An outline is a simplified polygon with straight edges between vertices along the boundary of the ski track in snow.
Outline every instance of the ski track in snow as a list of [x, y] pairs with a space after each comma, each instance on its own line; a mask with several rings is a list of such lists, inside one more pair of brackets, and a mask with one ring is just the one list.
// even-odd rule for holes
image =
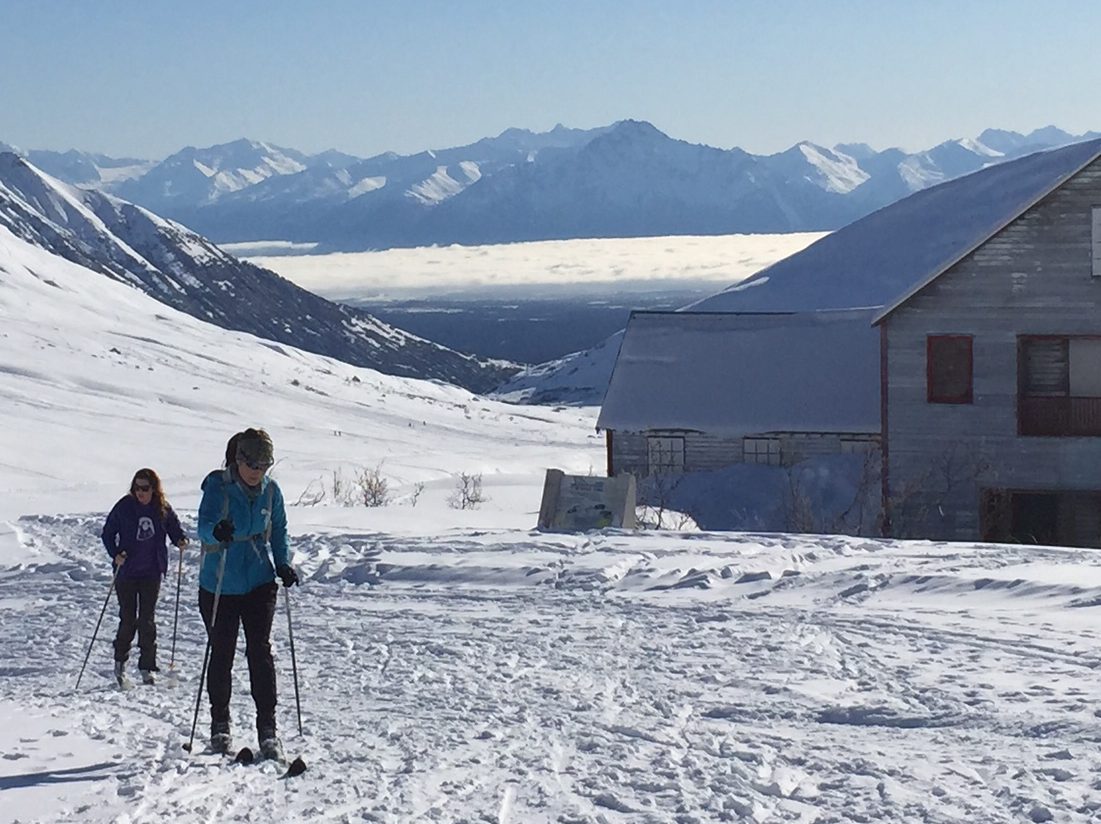
[[[88, 780], [78, 803], [50, 813], [48, 821], [247, 821], [612, 822], [813, 821], [1101, 821], [1101, 720], [1094, 697], [1101, 651], [1088, 607], [1101, 590], [1013, 578], [1016, 564], [1097, 570], [1101, 561], [1088, 551], [898, 543], [818, 536], [694, 535], [683, 539], [611, 532], [572, 537], [506, 530], [411, 538], [381, 534], [299, 535], [293, 542], [307, 582], [292, 594], [305, 735], [298, 737], [282, 593], [273, 634], [280, 688], [280, 724], [289, 758], [301, 753], [311, 771], [284, 783], [275, 764], [241, 766], [185, 751], [203, 652], [192, 551], [181, 598], [178, 679], [121, 693], [112, 688], [110, 642], [117, 622], [112, 598], [79, 693], [72, 687], [110, 581], [97, 536], [102, 516], [26, 517], [16, 524], [33, 564], [0, 568], [0, 623], [5, 654], [0, 670], [0, 702], [57, 719], [45, 736], [5, 740], [0, 789], [19, 791], [22, 759], [60, 758], [91, 743], [108, 755], [94, 763], [47, 771], [53, 781]], [[255, 745], [243, 647], [238, 654], [233, 704], [235, 745]], [[171, 574], [162, 590], [158, 621], [162, 677], [170, 654], [175, 585]], [[209, 719], [204, 695], [195, 749], [205, 745]]]

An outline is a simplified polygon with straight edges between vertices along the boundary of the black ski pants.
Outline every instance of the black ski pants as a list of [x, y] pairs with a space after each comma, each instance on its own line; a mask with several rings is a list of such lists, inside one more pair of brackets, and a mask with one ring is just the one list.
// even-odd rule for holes
[[158, 598], [161, 580], [159, 576], [151, 578], [132, 579], [120, 577], [116, 579], [115, 587], [119, 605], [119, 624], [114, 644], [114, 660], [122, 662], [127, 662], [135, 633], [137, 633], [140, 652], [138, 665], [141, 670], [157, 671], [155, 609]]
[[203, 589], [199, 590], [199, 606], [211, 640], [211, 648], [207, 682], [212, 722], [229, 722], [229, 707], [232, 689], [232, 671], [240, 626], [244, 628], [251, 692], [256, 708], [257, 730], [274, 730], [277, 693], [275, 670], [270, 638], [276, 607], [278, 587], [273, 581], [242, 595], [220, 594], [217, 615], [213, 614], [214, 594]]

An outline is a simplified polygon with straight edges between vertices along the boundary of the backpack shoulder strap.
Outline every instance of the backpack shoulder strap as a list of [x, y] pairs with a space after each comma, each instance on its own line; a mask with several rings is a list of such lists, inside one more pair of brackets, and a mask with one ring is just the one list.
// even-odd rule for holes
[[229, 512], [229, 487], [233, 482], [232, 475], [228, 467], [224, 470], [223, 477], [223, 506], [221, 520], [228, 518]]
[[274, 482], [270, 478], [266, 490], [266, 514], [265, 537], [265, 543], [270, 545], [270, 538], [272, 530], [272, 511], [274, 487]]

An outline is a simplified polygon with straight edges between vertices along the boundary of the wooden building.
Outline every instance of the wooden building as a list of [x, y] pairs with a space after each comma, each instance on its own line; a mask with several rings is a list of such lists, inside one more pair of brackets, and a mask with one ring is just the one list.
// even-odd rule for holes
[[[608, 472], [692, 471], [748, 460], [786, 464], [799, 460], [811, 443], [828, 450], [852, 449], [852, 437], [881, 443], [884, 522], [889, 535], [940, 539], [989, 540], [1101, 546], [1101, 139], [1023, 157], [922, 191], [847, 226], [736, 286], [677, 313], [635, 314], [627, 329], [598, 425], [608, 433]], [[843, 426], [816, 401], [832, 390], [848, 392], [861, 412]], [[841, 310], [871, 306], [867, 330]], [[818, 340], [792, 331], [795, 327], [828, 329], [840, 334]], [[867, 369], [868, 329], [875, 331], [877, 370]], [[877, 398], [877, 409], [868, 413], [868, 395]], [[702, 320], [710, 312], [727, 319]]]
[[1101, 145], [1094, 141], [1063, 150], [1074, 163], [1055, 167], [1047, 185], [973, 245], [917, 283], [876, 317], [882, 338], [885, 452], [884, 499], [893, 534], [946, 539], [974, 539], [1101, 547]]

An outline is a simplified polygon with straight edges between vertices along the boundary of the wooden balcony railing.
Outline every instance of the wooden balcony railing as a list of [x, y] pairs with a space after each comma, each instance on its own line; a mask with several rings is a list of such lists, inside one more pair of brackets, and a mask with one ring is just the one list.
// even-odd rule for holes
[[1101, 436], [1101, 397], [1020, 397], [1018, 405], [1018, 422], [1019, 434], [1025, 436], [1061, 436], [1065, 437], [1088, 436]]

